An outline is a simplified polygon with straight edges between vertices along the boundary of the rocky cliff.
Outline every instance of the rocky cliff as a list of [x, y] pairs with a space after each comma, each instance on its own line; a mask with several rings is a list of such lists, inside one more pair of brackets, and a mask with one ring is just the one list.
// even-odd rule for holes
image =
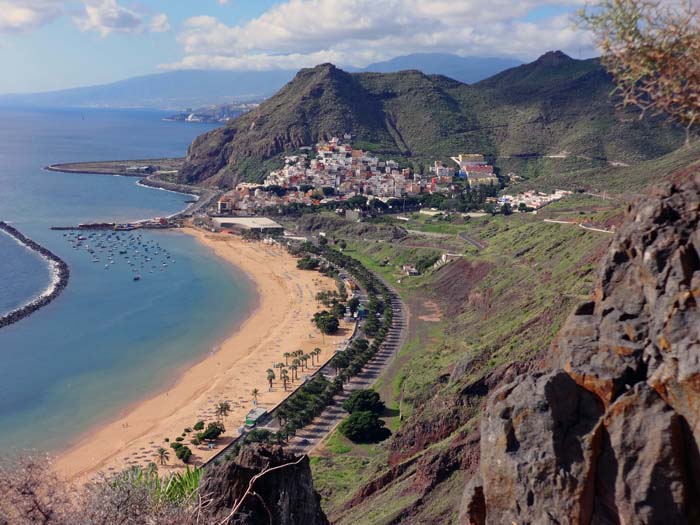
[[459, 522], [466, 524], [667, 524], [700, 523], [700, 308], [700, 174], [694, 173], [681, 182], [663, 184], [628, 210], [625, 224], [616, 235], [603, 262], [593, 300], [580, 305], [570, 317], [552, 346], [549, 371], [532, 371], [501, 387], [490, 395], [480, 425], [480, 463], [464, 490]]
[[200, 495], [207, 503], [207, 509], [216, 519], [216, 523], [228, 523], [232, 525], [253, 525], [273, 523], [277, 525], [327, 525], [328, 521], [320, 506], [320, 497], [314, 490], [307, 456], [297, 457], [285, 453], [281, 447], [268, 447], [261, 445], [251, 445], [243, 448], [235, 459], [208, 468], [200, 486]]

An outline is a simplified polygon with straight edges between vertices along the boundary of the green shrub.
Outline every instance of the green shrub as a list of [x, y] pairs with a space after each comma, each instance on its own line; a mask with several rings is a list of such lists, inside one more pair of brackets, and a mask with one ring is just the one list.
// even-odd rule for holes
[[210, 440], [214, 440], [218, 438], [225, 430], [222, 424], [217, 422], [211, 422], [203, 432], [197, 434], [197, 438], [201, 441]]
[[176, 454], [177, 458], [184, 462], [183, 463], [187, 464], [189, 461], [192, 455], [191, 449], [186, 446], [182, 445], [176, 449]]
[[199, 431], [203, 430], [205, 426], [205, 422], [201, 420], [200, 419], [193, 427], [193, 429]]
[[319, 267], [319, 263], [318, 259], [313, 258], [306, 256], [297, 261], [297, 268], [304, 270], [315, 270]]
[[343, 409], [350, 413], [361, 412], [365, 411], [372, 412], [378, 415], [384, 412], [385, 407], [384, 402], [382, 402], [378, 393], [372, 390], [359, 390], [352, 393], [342, 404]]
[[387, 438], [390, 433], [388, 429], [384, 428], [385, 424], [378, 416], [378, 415], [368, 411], [354, 412], [339, 425], [339, 432], [352, 441], [358, 443], [368, 443], [380, 441]]

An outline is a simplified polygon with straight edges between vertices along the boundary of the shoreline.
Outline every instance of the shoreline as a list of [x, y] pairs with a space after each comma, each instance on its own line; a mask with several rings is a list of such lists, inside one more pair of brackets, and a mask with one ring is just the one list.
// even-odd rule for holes
[[315, 298], [316, 291], [335, 287], [335, 281], [313, 272], [306, 272], [296, 269], [296, 260], [282, 248], [244, 241], [239, 238], [224, 234], [214, 235], [190, 228], [182, 228], [184, 232], [193, 236], [243, 273], [253, 282], [258, 298], [250, 307], [247, 317], [234, 323], [225, 339], [200, 360], [188, 365], [167, 385], [149, 397], [126, 408], [116, 419], [103, 424], [79, 438], [77, 443], [60, 453], [55, 464], [59, 474], [71, 479], [84, 479], [101, 472], [115, 472], [134, 465], [143, 465], [155, 460], [155, 451], [162, 446], [168, 450], [170, 458], [166, 469], [178, 471], [185, 467], [175, 456], [164, 437], [173, 440], [199, 420], [214, 421], [214, 406], [221, 401], [228, 401], [233, 407], [225, 422], [227, 430], [214, 449], [189, 445], [190, 435], [185, 436], [183, 443], [191, 447], [195, 464], [200, 464], [215, 455], [237, 437], [245, 415], [253, 406], [251, 392], [254, 387], [259, 391], [258, 406], [270, 409], [291, 394], [291, 390], [284, 391], [280, 382], [275, 380], [273, 389], [269, 392], [265, 371], [275, 362], [284, 361], [283, 353], [302, 348], [307, 351], [315, 347], [323, 348], [320, 361], [309, 373], [317, 369], [332, 357], [334, 348], [342, 341], [346, 332], [324, 339], [309, 321], [318, 308]]
[[0, 230], [28, 249], [38, 254], [48, 264], [51, 274], [51, 282], [45, 290], [29, 302], [5, 314], [0, 317], [0, 329], [18, 322], [28, 317], [55, 300], [66, 289], [70, 276], [70, 271], [68, 266], [60, 257], [23, 234], [19, 230], [0, 220]]
[[185, 159], [175, 158], [168, 158], [164, 159], [149, 159], [125, 161], [102, 161], [55, 164], [44, 166], [43, 170], [60, 173], [96, 175], [104, 175], [139, 179], [135, 184], [145, 188], [162, 190], [194, 197], [195, 201], [187, 204], [181, 211], [171, 214], [167, 218], [192, 216], [195, 212], [209, 205], [221, 192], [213, 189], [194, 186], [166, 181], [158, 178], [158, 173], [127, 172], [123, 166], [128, 164], [139, 163], [148, 163], [173, 162], [180, 163]]

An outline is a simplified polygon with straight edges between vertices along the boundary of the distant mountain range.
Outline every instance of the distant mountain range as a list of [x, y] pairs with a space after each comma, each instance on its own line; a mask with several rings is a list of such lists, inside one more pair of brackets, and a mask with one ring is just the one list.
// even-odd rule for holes
[[108, 84], [41, 93], [0, 95], [0, 105], [20, 105], [54, 107], [136, 107], [180, 110], [230, 102], [262, 98], [271, 95], [294, 76], [294, 71], [240, 72], [227, 71], [183, 70], [136, 77]]
[[[12, 105], [58, 107], [136, 107], [178, 110], [265, 98], [272, 95], [295, 76], [297, 70], [263, 71], [259, 72], [238, 71], [183, 70], [136, 77], [108, 84], [40, 93], [0, 95], [0, 105]], [[520, 63], [511, 59], [495, 58], [464, 57], [448, 54], [413, 54], [374, 64], [362, 69], [348, 69], [354, 71], [394, 72], [401, 70], [420, 70], [428, 74], [441, 74], [466, 83], [478, 81]]]
[[346, 69], [350, 72], [370, 72], [389, 73], [407, 70], [418, 70], [426, 74], [439, 74], [469, 84], [485, 79], [507, 69], [521, 65], [521, 61], [507, 58], [489, 57], [463, 57], [451, 54], [435, 53], [421, 53], [397, 57], [387, 61], [375, 63], [358, 70]]
[[396, 73], [348, 73], [330, 64], [302, 70], [275, 95], [250, 112], [231, 121], [225, 126], [197, 138], [189, 149], [186, 163], [180, 174], [181, 182], [231, 187], [241, 180], [260, 180], [269, 170], [280, 166], [282, 156], [324, 138], [351, 132], [354, 146], [420, 166], [437, 159], [448, 161], [450, 156], [466, 152], [485, 153], [503, 170], [515, 170], [526, 176], [541, 174], [546, 156], [561, 159], [558, 168], [577, 169], [604, 165], [610, 162], [630, 164], [669, 153], [683, 144], [683, 132], [654, 120], [639, 121], [635, 112], [619, 110], [611, 99], [612, 81], [597, 60], [575, 60], [560, 52], [549, 52], [532, 63], [509, 69], [473, 85], [468, 85], [440, 75], [428, 75], [416, 70]]

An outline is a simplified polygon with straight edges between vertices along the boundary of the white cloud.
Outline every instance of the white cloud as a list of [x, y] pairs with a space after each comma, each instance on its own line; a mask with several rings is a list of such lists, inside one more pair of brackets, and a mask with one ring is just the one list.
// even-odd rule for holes
[[144, 15], [120, 5], [116, 0], [83, 0], [85, 11], [82, 16], [74, 17], [75, 24], [83, 31], [97, 31], [104, 37], [114, 32], [123, 33], [135, 33], [148, 31], [153, 32], [165, 32], [171, 29], [166, 14], [158, 14], [153, 16], [149, 23], [146, 23]]
[[166, 32], [170, 30], [170, 26], [167, 15], [162, 13], [156, 15], [152, 17], [149, 28], [151, 32], [161, 33]]
[[142, 21], [140, 16], [134, 12], [121, 6], [114, 0], [85, 0], [85, 15], [74, 19], [79, 28], [84, 31], [98, 31], [102, 36], [106, 36], [113, 32], [127, 32], [140, 31], [142, 28]]
[[63, 12], [63, 2], [56, 0], [0, 0], [0, 33], [5, 32], [19, 32], [34, 29], [50, 22], [60, 16]]
[[207, 68], [260, 70], [274, 68], [298, 68], [326, 61], [347, 65], [364, 66], [371, 62], [413, 52], [441, 51], [478, 55], [510, 55], [529, 59], [549, 49], [591, 52], [590, 42], [586, 35], [574, 29], [567, 16], [527, 19], [533, 10], [554, 6], [578, 6], [583, 0], [412, 0], [286, 0], [245, 24], [231, 27], [210, 16], [200, 16], [187, 19], [178, 38], [185, 55], [180, 62], [163, 66], [168, 69], [185, 68]]

